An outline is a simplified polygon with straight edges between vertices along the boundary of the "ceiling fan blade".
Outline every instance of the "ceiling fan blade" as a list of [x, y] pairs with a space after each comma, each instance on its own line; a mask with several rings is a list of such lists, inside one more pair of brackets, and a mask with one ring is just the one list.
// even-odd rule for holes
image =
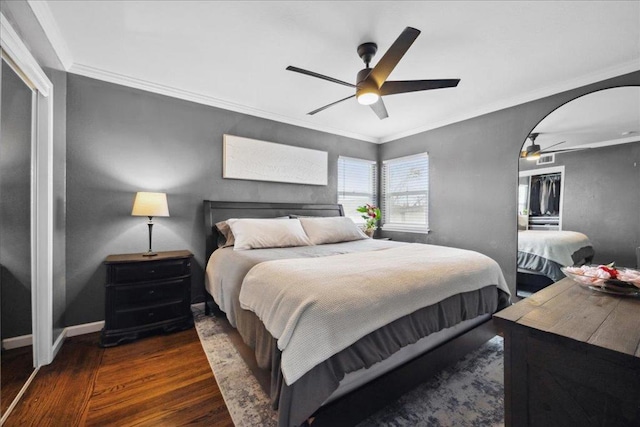
[[307, 113], [309, 115], [313, 115], [330, 107], [344, 101], [355, 97], [355, 94], [334, 102]]
[[289, 66], [285, 69], [287, 70], [295, 72], [318, 78], [325, 80], [343, 85], [354, 88], [356, 88], [356, 85], [340, 80], [327, 76], [323, 75], [296, 67], [292, 66]]
[[460, 79], [442, 79], [438, 80], [424, 80], [402, 81], [386, 81], [380, 89], [381, 96], [418, 91], [437, 89], [443, 88], [456, 87], [460, 81]]
[[585, 150], [592, 148], [590, 147], [585, 147], [583, 148], [576, 148], [570, 149], [572, 148], [561, 150], [541, 151], [540, 154], [555, 153], [560, 153], [576, 151]]
[[561, 142], [554, 144], [551, 145], [540, 151], [545, 152], [549, 152], [547, 151], [550, 147], [551, 148], [566, 142], [567, 141], [561, 141]]
[[379, 98], [377, 102], [373, 104], [370, 105], [371, 109], [373, 110], [380, 120], [384, 119], [388, 117], [388, 114], [382, 98]]
[[378, 88], [382, 87], [387, 78], [416, 39], [421, 31], [411, 27], [406, 27], [400, 35], [378, 62], [369, 75], [366, 80], [375, 82]]

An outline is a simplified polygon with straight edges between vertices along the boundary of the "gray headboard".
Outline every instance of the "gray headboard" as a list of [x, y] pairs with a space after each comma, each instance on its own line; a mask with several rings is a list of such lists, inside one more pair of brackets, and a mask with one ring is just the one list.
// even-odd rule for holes
[[344, 216], [343, 206], [339, 204], [320, 204], [270, 203], [246, 202], [228, 202], [204, 200], [204, 213], [206, 240], [206, 251], [205, 264], [212, 252], [217, 249], [218, 232], [215, 226], [216, 223], [230, 218], [272, 218], [290, 215], [313, 216]]

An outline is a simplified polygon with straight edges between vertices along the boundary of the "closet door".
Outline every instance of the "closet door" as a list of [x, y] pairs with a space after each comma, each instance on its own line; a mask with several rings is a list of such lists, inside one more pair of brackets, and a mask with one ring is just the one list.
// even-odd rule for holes
[[2, 341], [0, 367], [2, 374], [0, 384], [0, 392], [2, 396], [0, 408], [4, 414], [34, 370], [32, 322], [32, 202], [32, 132], [33, 122], [32, 116], [35, 96], [34, 92], [8, 64], [4, 59], [2, 62], [0, 144], [0, 331]]

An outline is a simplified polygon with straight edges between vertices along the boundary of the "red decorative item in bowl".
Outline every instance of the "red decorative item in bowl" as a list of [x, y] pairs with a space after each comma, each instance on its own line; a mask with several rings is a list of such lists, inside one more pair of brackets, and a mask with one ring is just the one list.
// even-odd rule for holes
[[591, 289], [597, 291], [617, 295], [640, 297], [640, 271], [627, 268], [618, 268], [612, 263], [607, 265], [586, 265], [578, 267], [563, 267], [561, 270], [566, 276], [581, 284], [585, 285]]

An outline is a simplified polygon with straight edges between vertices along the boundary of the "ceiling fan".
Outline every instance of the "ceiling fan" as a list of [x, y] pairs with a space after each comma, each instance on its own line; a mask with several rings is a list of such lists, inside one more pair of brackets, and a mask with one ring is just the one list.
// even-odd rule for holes
[[541, 134], [539, 133], [532, 133], [527, 137], [531, 141], [531, 145], [527, 146], [520, 154], [520, 158], [533, 161], [538, 159], [542, 155], [552, 153], [560, 153], [580, 150], [583, 149], [588, 149], [586, 148], [579, 148], [556, 150], [550, 150], [548, 149], [557, 146], [566, 142], [567, 141], [562, 141], [557, 143], [550, 146], [545, 149], [541, 149], [541, 146], [535, 143], [536, 138]]
[[331, 103], [312, 111], [307, 115], [313, 115], [339, 103], [354, 97], [363, 105], [369, 105], [375, 113], [381, 120], [389, 116], [381, 96], [458, 86], [460, 79], [419, 80], [401, 81], [386, 81], [388, 77], [421, 32], [413, 27], [406, 27], [396, 40], [373, 68], [368, 67], [377, 50], [377, 44], [372, 42], [364, 43], [357, 47], [357, 52], [367, 67], [358, 72], [355, 84], [292, 66], [285, 69], [347, 86], [355, 89], [355, 94]]

